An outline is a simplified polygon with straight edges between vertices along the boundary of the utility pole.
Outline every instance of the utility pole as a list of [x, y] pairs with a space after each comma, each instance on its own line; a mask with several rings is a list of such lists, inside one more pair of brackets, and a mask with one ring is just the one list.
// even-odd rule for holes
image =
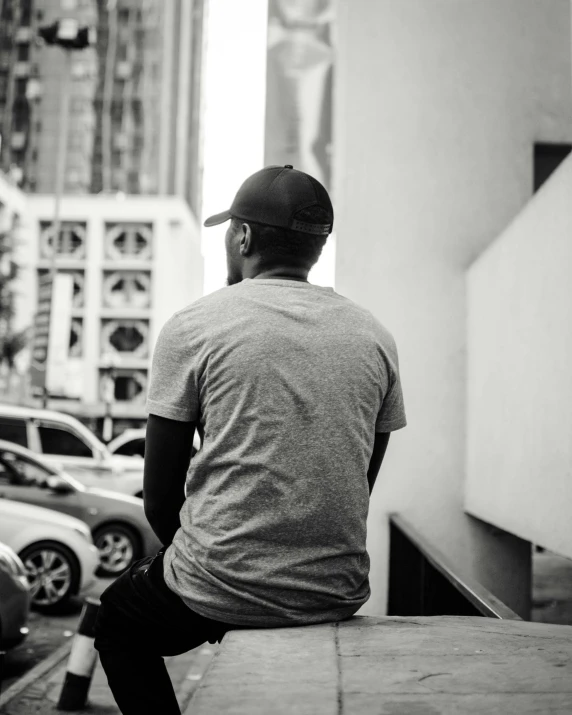
[[[50, 259], [49, 280], [51, 284], [52, 302], [57, 271], [57, 257], [61, 224], [61, 198], [63, 193], [67, 151], [72, 55], [73, 50], [80, 51], [94, 44], [96, 40], [94, 28], [80, 27], [78, 21], [72, 18], [65, 18], [47, 26], [40, 27], [38, 33], [45, 43], [52, 46], [59, 46], [64, 51], [64, 65], [59, 112], [59, 129], [57, 143], [57, 159], [55, 183], [55, 200], [52, 239], [52, 250]], [[49, 396], [49, 390], [46, 382], [43, 392], [43, 407], [47, 408]], [[46, 371], [49, 359], [49, 354], [46, 363]]]

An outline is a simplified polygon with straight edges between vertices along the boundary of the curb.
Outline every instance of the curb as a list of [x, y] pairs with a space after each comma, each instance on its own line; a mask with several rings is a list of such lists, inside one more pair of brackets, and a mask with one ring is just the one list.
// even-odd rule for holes
[[69, 655], [72, 644], [70, 639], [50, 655], [35, 666], [7, 689], [4, 693], [0, 695], [0, 710], [21, 693], [34, 682], [40, 678], [48, 671], [55, 667]]

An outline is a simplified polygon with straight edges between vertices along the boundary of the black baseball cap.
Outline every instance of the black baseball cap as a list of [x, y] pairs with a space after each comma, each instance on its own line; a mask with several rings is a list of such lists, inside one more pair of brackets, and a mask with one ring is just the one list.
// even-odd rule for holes
[[[290, 165], [283, 166], [268, 166], [248, 177], [240, 187], [229, 209], [206, 219], [204, 226], [209, 227], [223, 223], [232, 218], [264, 225], [278, 227], [316, 235], [328, 235], [332, 232], [334, 215], [331, 201], [326, 189], [318, 180], [303, 172], [295, 169]], [[328, 218], [327, 223], [317, 224], [307, 222], [296, 218], [300, 211], [313, 207], [320, 207], [326, 211]]]

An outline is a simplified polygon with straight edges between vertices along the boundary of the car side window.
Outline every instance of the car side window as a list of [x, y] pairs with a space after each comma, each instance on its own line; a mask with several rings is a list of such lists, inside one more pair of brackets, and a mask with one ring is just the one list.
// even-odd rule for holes
[[8, 451], [0, 452], [0, 469], [4, 470], [3, 473], [5, 478], [4, 484], [8, 483], [14, 486], [44, 486], [50, 473], [42, 467], [20, 456]]
[[139, 456], [144, 457], [145, 449], [145, 438], [138, 438], [126, 442], [122, 445], [116, 449], [114, 453], [118, 455], [129, 456]]
[[69, 431], [56, 426], [43, 424], [39, 424], [38, 427], [42, 448], [42, 453], [50, 455], [61, 455], [77, 457], [84, 457], [93, 458], [93, 453], [91, 447], [73, 433]]
[[5, 486], [11, 484], [11, 472], [7, 466], [0, 460], [0, 486]]
[[0, 417], [0, 439], [15, 443], [26, 448], [28, 445], [26, 420], [24, 420], [5, 417]]

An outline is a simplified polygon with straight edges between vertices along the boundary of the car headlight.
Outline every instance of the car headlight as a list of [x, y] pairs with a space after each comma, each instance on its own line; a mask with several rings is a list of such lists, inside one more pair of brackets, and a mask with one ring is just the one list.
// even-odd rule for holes
[[14, 551], [5, 545], [0, 545], [0, 569], [22, 582], [27, 582], [27, 577], [26, 570], [23, 563]]
[[82, 536], [88, 543], [93, 544], [93, 539], [90, 531], [88, 527], [87, 526], [83, 527], [77, 526], [78, 527], [74, 527], [74, 531]]

